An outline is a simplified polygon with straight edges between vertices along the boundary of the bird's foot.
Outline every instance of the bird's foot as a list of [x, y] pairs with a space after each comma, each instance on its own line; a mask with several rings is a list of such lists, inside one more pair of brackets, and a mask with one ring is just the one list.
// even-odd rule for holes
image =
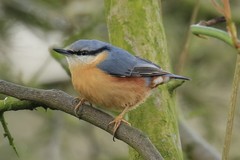
[[85, 99], [84, 98], [80, 98], [80, 100], [78, 104], [74, 107], [74, 112], [77, 117], [79, 115], [77, 114], [79, 110], [79, 109], [82, 105], [86, 104], [87, 101], [91, 107], [93, 105]]
[[122, 115], [117, 116], [113, 121], [111, 121], [108, 125], [114, 124], [113, 131], [113, 141], [115, 141], [115, 134], [121, 123], [122, 122], [123, 122], [131, 126], [131, 125], [128, 121], [124, 120]]

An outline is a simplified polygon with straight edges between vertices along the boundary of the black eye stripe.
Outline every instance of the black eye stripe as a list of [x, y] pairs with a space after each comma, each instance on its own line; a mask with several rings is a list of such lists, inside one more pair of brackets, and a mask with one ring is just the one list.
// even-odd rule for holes
[[77, 51], [76, 54], [79, 55], [88, 55], [89, 53], [89, 51], [85, 50], [81, 50], [83, 51]]
[[67, 50], [68, 53], [77, 55], [81, 56], [86, 55], [92, 55], [92, 56], [97, 54], [105, 50], [109, 50], [110, 49], [106, 46], [104, 47], [103, 47], [99, 49], [91, 51], [85, 50], [73, 51], [75, 50]]

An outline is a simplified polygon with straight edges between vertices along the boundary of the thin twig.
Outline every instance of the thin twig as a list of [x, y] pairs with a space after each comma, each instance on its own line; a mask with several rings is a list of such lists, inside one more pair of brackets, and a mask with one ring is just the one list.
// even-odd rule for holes
[[227, 160], [229, 154], [232, 137], [233, 127], [234, 120], [236, 108], [237, 99], [239, 87], [240, 79], [240, 54], [238, 54], [237, 57], [236, 65], [235, 70], [232, 87], [232, 90], [230, 102], [228, 116], [226, 128], [225, 138], [224, 143], [222, 157], [223, 160]]
[[[182, 73], [182, 71], [186, 62], [187, 56], [188, 58], [189, 48], [191, 37], [191, 30], [189, 29], [187, 33], [186, 39], [184, 45], [183, 49], [180, 54], [178, 65], [177, 64], [176, 69], [178, 74]], [[199, 9], [200, 0], [197, 0], [197, 1], [193, 10], [192, 16], [191, 17], [190, 24], [193, 24], [195, 21], [196, 20]]]
[[225, 17], [221, 16], [222, 17], [217, 17], [206, 21], [204, 20], [200, 21], [198, 24], [198, 25], [207, 26], [211, 26], [221, 23], [226, 22], [226, 21]]
[[233, 21], [232, 22], [231, 8], [229, 2], [229, 0], [222, 0], [222, 5], [224, 6], [219, 5], [215, 0], [211, 0], [214, 2], [214, 6], [223, 14], [226, 20], [227, 24], [227, 29], [234, 47], [236, 48], [238, 52], [235, 70], [232, 87], [231, 97], [229, 106], [229, 110], [228, 115], [226, 129], [224, 144], [223, 148], [222, 157], [223, 160], [228, 160], [229, 156], [230, 149], [232, 137], [233, 127], [234, 120], [236, 108], [237, 99], [239, 87], [240, 75], [240, 43], [237, 36], [237, 30], [235, 25]]
[[7, 126], [7, 122], [5, 121], [4, 114], [3, 112], [0, 112], [0, 119], [2, 126], [4, 130], [4, 137], [7, 137], [8, 140], [10, 145], [13, 149], [17, 156], [19, 157], [19, 155], [16, 147], [14, 143], [14, 139], [11, 134]]

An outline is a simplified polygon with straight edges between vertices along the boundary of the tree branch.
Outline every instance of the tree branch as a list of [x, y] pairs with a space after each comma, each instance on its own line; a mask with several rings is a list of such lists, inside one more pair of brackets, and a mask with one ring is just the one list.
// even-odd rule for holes
[[184, 151], [186, 154], [186, 159], [201, 160], [220, 160], [221, 158], [220, 153], [208, 143], [193, 131], [188, 126], [183, 120], [180, 120], [179, 123], [180, 133], [182, 146]]
[[[0, 107], [0, 112], [3, 112], [13, 110], [25, 110], [23, 109], [31, 110], [37, 108], [38, 106], [42, 106], [45, 108], [49, 108], [55, 110], [59, 110], [86, 121], [106, 131], [111, 134], [113, 133], [113, 125], [108, 125], [113, 119], [113, 117], [97, 109], [90, 106], [86, 105], [81, 106], [78, 112], [78, 117], [74, 112], [74, 107], [79, 102], [76, 98], [69, 95], [62, 91], [58, 90], [48, 90], [38, 89], [17, 85], [6, 81], [0, 80], [0, 93], [10, 96], [14, 97], [21, 100], [25, 100], [26, 101], [21, 101], [20, 105], [15, 105], [15, 103], [7, 107], [9, 105], [5, 105], [2, 107]], [[135, 149], [144, 159], [155, 160], [161, 160], [163, 159], [161, 155], [146, 135], [139, 130], [128, 125], [123, 122], [118, 129], [115, 136], [118, 139], [123, 141]], [[25, 103], [28, 105], [23, 105]]]

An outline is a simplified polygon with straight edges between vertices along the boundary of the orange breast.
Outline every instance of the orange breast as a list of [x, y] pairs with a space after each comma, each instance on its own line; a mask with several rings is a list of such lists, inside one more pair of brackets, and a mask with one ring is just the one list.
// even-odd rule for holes
[[69, 66], [72, 74], [72, 80], [74, 88], [79, 92], [81, 97], [84, 98], [90, 102], [99, 106], [104, 107], [109, 109], [121, 111], [127, 106], [132, 108], [143, 102], [149, 94], [151, 89], [146, 86], [144, 77], [137, 77], [127, 78], [115, 77], [107, 74], [98, 68], [94, 65], [90, 65], [78, 66]]

